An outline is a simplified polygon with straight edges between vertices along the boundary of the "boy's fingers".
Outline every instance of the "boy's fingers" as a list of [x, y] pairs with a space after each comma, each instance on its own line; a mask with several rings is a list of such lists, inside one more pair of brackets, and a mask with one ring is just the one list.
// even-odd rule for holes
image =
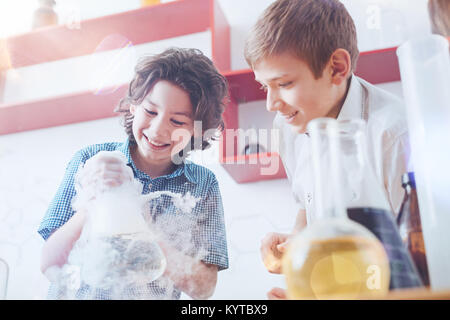
[[116, 179], [105, 179], [104, 182], [104, 184], [108, 186], [113, 187], [119, 186], [122, 182], [120, 180]]
[[288, 248], [289, 242], [287, 239], [286, 241], [277, 245], [277, 250], [283, 253], [286, 252], [287, 248]]
[[267, 294], [268, 299], [271, 300], [283, 300], [287, 299], [286, 292], [285, 290], [281, 288], [275, 287], [276, 288], [272, 288]]
[[99, 153], [93, 157], [87, 160], [84, 166], [85, 168], [90, 169], [95, 171], [99, 168], [103, 168], [107, 166], [112, 166], [116, 167], [123, 168], [124, 164], [123, 161], [116, 157], [109, 154], [101, 154], [101, 152]]

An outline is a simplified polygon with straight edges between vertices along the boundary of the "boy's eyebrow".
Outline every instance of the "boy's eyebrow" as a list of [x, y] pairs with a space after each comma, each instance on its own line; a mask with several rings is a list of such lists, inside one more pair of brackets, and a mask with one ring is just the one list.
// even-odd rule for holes
[[[185, 116], [190, 118], [191, 116], [192, 118], [192, 114], [187, 112], [172, 112], [172, 114], [176, 115], [180, 115]], [[158, 105], [149, 99], [145, 99], [147, 102], [155, 107], [159, 107]]]
[[[272, 82], [280, 79], [288, 75], [287, 73], [268, 79], [268, 82]], [[261, 84], [263, 83], [258, 79], [255, 76], [255, 81], [256, 81]]]
[[173, 112], [172, 114], [178, 115], [182, 115], [187, 117], [191, 117], [192, 115], [190, 113], [182, 112]]
[[148, 98], [145, 98], [145, 102], [146, 101], [150, 104], [156, 107], [157, 107], [159, 106]]

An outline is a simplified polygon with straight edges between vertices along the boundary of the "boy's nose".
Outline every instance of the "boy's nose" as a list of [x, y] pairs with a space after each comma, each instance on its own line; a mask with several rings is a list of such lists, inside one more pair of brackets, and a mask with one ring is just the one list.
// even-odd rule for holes
[[267, 96], [266, 105], [266, 109], [271, 112], [275, 112], [281, 110], [279, 109], [283, 106], [283, 102], [275, 93], [268, 91]]
[[148, 130], [150, 134], [154, 137], [159, 137], [165, 139], [169, 139], [170, 137], [170, 131], [167, 124], [163, 117], [156, 117], [150, 121]]

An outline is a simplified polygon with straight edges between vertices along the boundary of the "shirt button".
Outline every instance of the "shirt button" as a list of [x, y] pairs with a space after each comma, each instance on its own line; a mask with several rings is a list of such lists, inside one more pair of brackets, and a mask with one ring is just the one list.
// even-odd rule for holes
[[307, 194], [307, 202], [310, 204], [312, 201], [312, 195], [309, 191]]

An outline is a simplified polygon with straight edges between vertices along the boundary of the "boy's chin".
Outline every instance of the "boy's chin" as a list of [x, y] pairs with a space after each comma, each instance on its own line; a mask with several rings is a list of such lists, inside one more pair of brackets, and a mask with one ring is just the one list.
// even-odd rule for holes
[[307, 124], [290, 124], [291, 128], [294, 132], [298, 134], [302, 134], [306, 133], [307, 126], [305, 125]]

